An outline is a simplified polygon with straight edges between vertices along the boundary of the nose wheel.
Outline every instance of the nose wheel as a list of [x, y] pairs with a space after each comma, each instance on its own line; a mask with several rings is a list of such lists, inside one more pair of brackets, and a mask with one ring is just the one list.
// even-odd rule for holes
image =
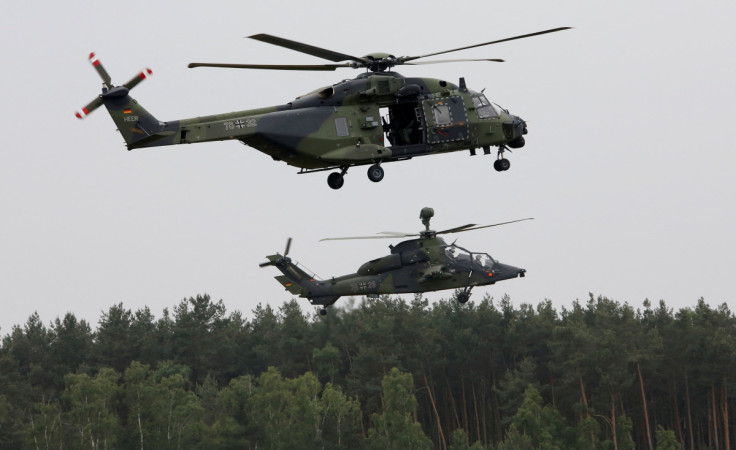
[[494, 169], [499, 172], [503, 171], [507, 171], [510, 167], [510, 161], [504, 157], [504, 152], [509, 149], [504, 146], [500, 146], [498, 152], [496, 161], [494, 161]]
[[495, 160], [493, 165], [495, 170], [500, 172], [508, 170], [510, 167], [510, 160], [503, 158], [502, 158]]

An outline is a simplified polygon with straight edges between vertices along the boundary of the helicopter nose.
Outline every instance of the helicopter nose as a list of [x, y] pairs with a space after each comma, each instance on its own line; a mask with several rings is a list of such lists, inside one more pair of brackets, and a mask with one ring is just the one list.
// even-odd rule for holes
[[525, 121], [518, 116], [515, 116], [515, 121], [518, 121], [518, 123], [521, 129], [521, 133], [522, 135], [526, 135], [528, 133], [527, 124]]
[[494, 266], [494, 271], [499, 279], [508, 279], [520, 277], [525, 277], [526, 269], [520, 268], [513, 266], [500, 263], [496, 263]]
[[509, 148], [522, 148], [525, 144], [525, 140], [524, 136], [528, 133], [527, 125], [524, 120], [517, 116], [513, 116], [513, 120], [509, 125], [509, 132], [510, 138], [508, 144]]

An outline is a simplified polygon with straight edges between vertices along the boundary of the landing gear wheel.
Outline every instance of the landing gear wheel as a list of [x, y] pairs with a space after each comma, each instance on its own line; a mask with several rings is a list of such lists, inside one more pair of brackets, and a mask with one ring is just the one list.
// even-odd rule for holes
[[369, 179], [373, 182], [380, 182], [384, 177], [384, 170], [377, 164], [370, 166], [367, 173]]
[[327, 314], [327, 310], [325, 308], [321, 308], [319, 312], [321, 316], [326, 316]]
[[327, 180], [328, 184], [331, 188], [336, 190], [341, 188], [343, 186], [344, 182], [344, 178], [342, 174], [338, 172], [333, 172], [328, 176]]
[[500, 159], [497, 159], [494, 163], [494, 169], [497, 171], [505, 171], [509, 169], [510, 167], [510, 161], [504, 158]]
[[468, 301], [470, 297], [470, 293], [468, 292], [461, 292], [457, 294], [457, 299], [459, 303], [464, 304]]

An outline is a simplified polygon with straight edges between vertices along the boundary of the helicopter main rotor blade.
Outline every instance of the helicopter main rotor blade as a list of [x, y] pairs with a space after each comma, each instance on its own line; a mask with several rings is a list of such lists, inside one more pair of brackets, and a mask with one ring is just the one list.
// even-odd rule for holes
[[417, 234], [387, 234], [389, 235], [377, 236], [362, 236], [346, 237], [330, 238], [326, 238], [320, 239], [320, 241], [337, 240], [348, 240], [371, 239], [394, 239], [398, 238], [420, 236]]
[[436, 64], [444, 63], [467, 62], [506, 62], [502, 59], [449, 59], [447, 60], [434, 60], [430, 61], [408, 62], [402, 64], [407, 65], [421, 65]]
[[474, 226], [470, 228], [462, 227], [458, 227], [459, 229], [453, 229], [437, 233], [437, 234], [444, 233], [451, 233], [458, 232], [475, 230], [484, 228], [493, 227], [501, 225], [514, 223], [528, 220], [532, 220], [535, 218], [526, 218], [505, 222], [488, 225], [477, 226], [473, 225]]
[[255, 64], [239, 64], [217, 63], [191, 63], [187, 66], [190, 68], [203, 67], [226, 68], [251, 69], [280, 70], [311, 71], [335, 71], [337, 68], [354, 67], [350, 64], [335, 64], [313, 65], [277, 65]]
[[483, 43], [467, 46], [454, 49], [431, 53], [419, 56], [400, 57], [399, 59], [402, 63], [415, 60], [421, 58], [443, 54], [479, 47], [514, 40], [550, 33], [571, 29], [573, 27], [560, 27], [552, 29], [537, 32], [498, 40]]
[[465, 225], [441, 231], [436, 232], [436, 234], [444, 234], [457, 232], [464, 231], [469, 228], [477, 226], [477, 224], [467, 224]]
[[266, 34], [256, 34], [256, 35], [247, 36], [252, 39], [279, 46], [335, 62], [351, 60], [368, 64], [367, 60], [350, 55], [333, 51], [295, 41]]

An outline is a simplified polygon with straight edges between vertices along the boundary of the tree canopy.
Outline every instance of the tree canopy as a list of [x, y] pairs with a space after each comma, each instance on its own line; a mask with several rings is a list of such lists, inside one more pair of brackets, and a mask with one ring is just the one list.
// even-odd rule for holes
[[275, 309], [263, 304], [247, 315], [227, 311], [223, 302], [198, 294], [155, 316], [147, 307], [133, 312], [120, 302], [102, 313], [96, 329], [70, 312], [46, 325], [36, 312], [4, 336], [0, 348], [0, 448], [310, 448], [321, 449], [360, 448], [473, 449], [554, 448], [729, 448], [734, 439], [733, 383], [736, 370], [736, 318], [725, 304], [713, 308], [700, 298], [694, 307], [674, 311], [661, 300], [655, 308], [648, 300], [639, 308], [600, 296], [556, 310], [549, 301], [515, 306], [508, 297], [458, 304], [453, 298], [432, 304], [417, 294], [411, 301], [385, 296], [333, 308], [328, 316], [303, 311], [294, 299]]

